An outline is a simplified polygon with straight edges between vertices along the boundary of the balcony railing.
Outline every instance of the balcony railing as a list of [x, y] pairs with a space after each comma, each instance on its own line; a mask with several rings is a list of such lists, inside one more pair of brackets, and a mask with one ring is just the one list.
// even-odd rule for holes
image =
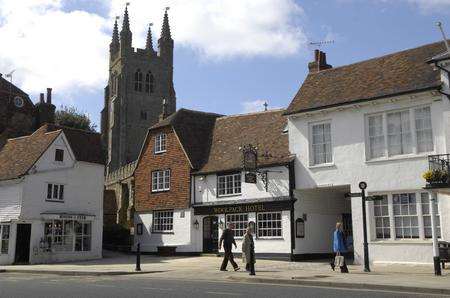
[[429, 171], [425, 173], [424, 177], [427, 181], [426, 188], [450, 188], [450, 182], [449, 178], [450, 170], [450, 154], [440, 154], [438, 155], [432, 155], [428, 156]]

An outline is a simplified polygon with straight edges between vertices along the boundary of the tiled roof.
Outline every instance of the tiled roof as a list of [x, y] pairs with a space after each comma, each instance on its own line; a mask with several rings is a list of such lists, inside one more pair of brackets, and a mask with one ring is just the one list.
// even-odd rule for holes
[[345, 66], [309, 73], [298, 92], [287, 109], [285, 114], [291, 114], [347, 104], [371, 100], [389, 96], [424, 90], [440, 88], [440, 72], [427, 64], [427, 60], [445, 51], [445, 46], [443, 42], [438, 42], [419, 47], [368, 60]]
[[288, 163], [292, 158], [288, 146], [288, 136], [283, 132], [287, 124], [287, 119], [283, 115], [284, 110], [271, 110], [269, 111], [255, 113], [221, 117], [217, 119], [214, 128], [211, 146], [206, 163], [199, 169], [198, 173], [207, 173], [241, 169], [242, 167], [242, 153], [239, 148], [250, 143], [258, 148], [258, 166], [264, 166]]
[[175, 131], [194, 169], [197, 169], [204, 163], [209, 151], [211, 141], [211, 137], [216, 118], [222, 116], [218, 114], [184, 109], [179, 110], [158, 123], [151, 127], [150, 130], [160, 128], [166, 126], [171, 125]]
[[0, 180], [5, 180], [17, 178], [25, 175], [28, 171], [37, 161], [59, 135], [63, 131], [77, 160], [86, 162], [103, 164], [104, 162], [99, 134], [53, 125], [46, 124], [40, 128], [31, 135], [23, 137], [8, 140], [6, 144], [0, 152]]

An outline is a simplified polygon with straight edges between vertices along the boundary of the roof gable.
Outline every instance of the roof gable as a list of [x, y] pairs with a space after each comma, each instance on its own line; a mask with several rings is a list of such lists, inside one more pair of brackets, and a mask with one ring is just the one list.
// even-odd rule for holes
[[286, 111], [286, 114], [291, 114], [346, 104], [376, 99], [388, 96], [439, 88], [441, 84], [439, 71], [434, 69], [427, 63], [428, 59], [445, 51], [444, 42], [438, 42], [419, 47], [368, 60], [353, 64], [308, 74], [305, 80]]

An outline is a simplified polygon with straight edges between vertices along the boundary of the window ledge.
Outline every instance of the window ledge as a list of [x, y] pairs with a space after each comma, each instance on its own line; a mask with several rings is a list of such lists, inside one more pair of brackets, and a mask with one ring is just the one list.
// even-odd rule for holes
[[49, 202], [64, 203], [64, 200], [57, 200], [47, 199], [44, 201]]
[[256, 237], [256, 240], [280, 240], [284, 241], [284, 238], [282, 237]]
[[330, 168], [335, 167], [335, 164], [333, 163], [327, 163], [325, 164], [311, 165], [307, 168], [312, 169]]
[[231, 194], [221, 195], [217, 195], [218, 198], [229, 197], [241, 196], [242, 194], [243, 193], [239, 193], [237, 194]]
[[153, 231], [150, 233], [155, 234], [164, 234], [173, 235], [175, 234], [174, 231]]
[[370, 244], [375, 244], [375, 245], [379, 244], [396, 245], [401, 245], [420, 244], [427, 245], [432, 244], [432, 240], [430, 239], [410, 239], [412, 240], [406, 239], [399, 239], [397, 240], [374, 240], [370, 241]]
[[155, 151], [154, 154], [156, 155], [160, 155], [167, 152], [166, 150], [162, 151]]
[[400, 155], [386, 158], [382, 158], [366, 160], [365, 163], [368, 164], [373, 164], [386, 162], [395, 161], [407, 160], [420, 159], [427, 159], [429, 155], [435, 154], [432, 152], [428, 152], [430, 153], [411, 154], [405, 155]]
[[166, 189], [168, 190], [152, 190], [151, 192], [152, 194], [161, 193], [170, 192], [170, 189]]

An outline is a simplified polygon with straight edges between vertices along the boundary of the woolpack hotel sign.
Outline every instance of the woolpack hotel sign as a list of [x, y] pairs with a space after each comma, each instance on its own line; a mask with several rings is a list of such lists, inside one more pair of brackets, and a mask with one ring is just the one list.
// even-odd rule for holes
[[281, 200], [265, 202], [251, 203], [245, 204], [210, 205], [204, 206], [200, 205], [194, 206], [194, 215], [226, 214], [238, 213], [261, 212], [287, 210], [291, 208], [293, 201], [289, 199], [290, 200]]

